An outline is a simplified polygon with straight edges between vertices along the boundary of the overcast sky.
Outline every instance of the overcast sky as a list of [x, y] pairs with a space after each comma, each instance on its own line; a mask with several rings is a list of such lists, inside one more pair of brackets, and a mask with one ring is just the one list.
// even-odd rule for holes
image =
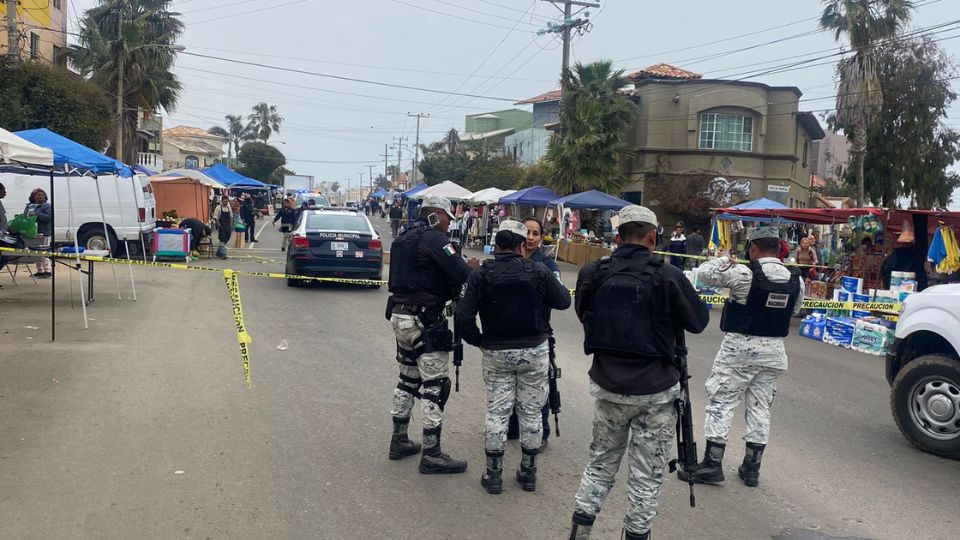
[[[252, 105], [262, 100], [277, 106], [286, 120], [272, 142], [287, 155], [290, 169], [322, 179], [358, 182], [361, 171], [366, 184], [369, 164], [382, 173], [384, 145], [404, 136], [404, 166], [409, 169], [417, 122], [406, 113], [430, 113], [420, 126], [422, 143], [438, 139], [450, 126], [462, 131], [464, 115], [513, 107], [512, 102], [556, 88], [561, 59], [560, 42], [554, 35], [537, 36], [535, 32], [560, 14], [552, 4], [538, 0], [178, 0], [173, 4], [187, 26], [181, 41], [187, 52], [395, 85], [483, 96], [467, 97], [340, 80], [181, 54], [176, 70], [185, 88], [178, 107], [167, 116], [166, 127], [183, 124], [206, 128], [223, 122], [224, 114], [248, 114]], [[572, 58], [585, 63], [606, 57], [627, 71], [663, 62], [702, 73], [708, 78], [742, 78], [774, 85], [797, 85], [804, 93], [801, 110], [820, 111], [834, 106], [833, 66], [830, 58], [775, 74], [758, 74], [763, 70], [836, 52], [840, 46], [829, 33], [815, 32], [820, 0], [674, 0], [667, 2], [631, 0], [600, 0], [601, 9], [591, 9], [592, 31], [573, 40]], [[911, 27], [925, 28], [958, 19], [957, 0], [920, 0]], [[960, 58], [960, 24], [933, 30], [943, 46], [954, 58]], [[96, 4], [96, 0], [75, 0], [70, 8], [71, 30], [76, 28], [76, 15]], [[960, 130], [960, 105], [955, 104], [947, 124]]]

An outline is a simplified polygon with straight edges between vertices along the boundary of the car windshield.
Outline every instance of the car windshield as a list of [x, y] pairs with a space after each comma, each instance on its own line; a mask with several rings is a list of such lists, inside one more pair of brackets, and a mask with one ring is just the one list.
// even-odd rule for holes
[[316, 206], [329, 206], [329, 202], [324, 195], [317, 194], [300, 194], [297, 198], [296, 203], [299, 208], [303, 203], [307, 203], [311, 200], [315, 200]]
[[334, 214], [324, 213], [308, 214], [307, 230], [316, 230], [370, 233], [366, 220], [363, 216], [355, 215]]

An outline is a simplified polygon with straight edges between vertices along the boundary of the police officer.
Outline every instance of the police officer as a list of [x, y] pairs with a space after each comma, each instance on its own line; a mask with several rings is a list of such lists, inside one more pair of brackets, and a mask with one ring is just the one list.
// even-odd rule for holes
[[407, 433], [415, 397], [420, 397], [423, 416], [423, 450], [418, 470], [424, 474], [452, 474], [465, 472], [468, 464], [464, 461], [453, 459], [441, 451], [440, 441], [443, 408], [450, 394], [449, 357], [453, 342], [444, 312], [445, 304], [458, 296], [472, 268], [480, 266], [475, 258], [465, 262], [447, 238], [446, 233], [453, 217], [449, 200], [443, 197], [426, 197], [421, 208], [418, 221], [402, 232], [392, 245], [389, 281], [389, 289], [392, 294], [388, 301], [386, 314], [392, 325], [396, 338], [400, 380], [393, 394], [392, 416], [394, 424], [389, 453], [390, 459], [397, 460], [420, 452], [421, 446], [409, 439]]
[[[545, 265], [559, 279], [561, 275], [559, 267], [553, 259], [545, 255], [541, 247], [543, 236], [543, 227], [541, 222], [533, 217], [528, 217], [521, 222], [527, 227], [527, 234], [523, 249], [523, 257]], [[541, 411], [543, 426], [543, 438], [540, 448], [541, 453], [548, 447], [548, 440], [551, 432], [549, 420], [550, 409], [549, 403], [545, 403]], [[519, 439], [519, 424], [517, 415], [515, 410], [510, 417], [507, 436], [509, 440]]]
[[720, 325], [725, 334], [706, 385], [708, 403], [706, 407], [705, 434], [707, 441], [703, 461], [691, 472], [680, 469], [677, 475], [686, 482], [689, 474], [695, 482], [714, 484], [724, 481], [722, 462], [735, 408], [746, 398], [746, 448], [744, 460], [738, 471], [739, 476], [747, 486], [757, 487], [761, 460], [769, 436], [771, 407], [776, 391], [777, 380], [788, 368], [783, 338], [788, 335], [791, 317], [802, 307], [803, 284], [798, 271], [787, 270], [778, 257], [780, 242], [777, 230], [772, 227], [761, 227], [748, 231], [750, 264], [739, 264], [727, 257], [710, 260], [699, 267], [698, 278], [708, 286], [730, 288], [730, 297], [724, 307]]
[[[481, 348], [483, 372], [488, 404], [485, 432], [486, 471], [481, 478], [481, 485], [491, 494], [501, 494], [503, 459], [509, 417], [515, 406], [520, 420], [522, 459], [516, 478], [524, 491], [536, 491], [536, 457], [542, 442], [542, 427], [541, 410], [546, 402], [548, 392], [547, 377], [549, 365], [549, 314], [551, 309], [568, 309], [571, 304], [569, 291], [555, 275], [544, 265], [523, 258], [522, 251], [528, 229], [516, 220], [504, 220], [495, 237], [495, 259], [484, 263], [479, 269], [471, 274], [456, 316], [457, 330], [467, 343]], [[482, 334], [475, 321], [478, 311], [483, 329]]]
[[707, 307], [682, 272], [653, 253], [657, 238], [657, 220], [653, 212], [644, 207], [633, 205], [621, 209], [616, 250], [612, 256], [587, 265], [580, 272], [576, 289], [576, 312], [584, 326], [586, 354], [593, 354], [590, 391], [596, 400], [590, 456], [576, 496], [571, 539], [589, 539], [594, 521], [612, 487], [624, 453], [628, 453], [629, 469], [627, 492], [629, 505], [624, 521], [624, 531], [626, 539], [649, 539], [652, 518], [656, 515], [664, 470], [675, 434], [677, 415], [674, 402], [680, 397], [679, 372], [674, 361], [677, 333], [684, 331], [700, 333], [709, 321]]

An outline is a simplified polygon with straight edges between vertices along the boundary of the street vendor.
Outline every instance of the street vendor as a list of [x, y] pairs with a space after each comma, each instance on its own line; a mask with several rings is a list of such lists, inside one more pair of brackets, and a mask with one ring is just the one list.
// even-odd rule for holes
[[885, 290], [890, 288], [892, 272], [905, 272], [914, 273], [916, 278], [918, 291], [924, 290], [927, 286], [927, 276], [924, 266], [925, 257], [919, 254], [913, 245], [914, 241], [914, 232], [908, 229], [900, 233], [894, 249], [883, 262], [881, 268], [881, 273]]

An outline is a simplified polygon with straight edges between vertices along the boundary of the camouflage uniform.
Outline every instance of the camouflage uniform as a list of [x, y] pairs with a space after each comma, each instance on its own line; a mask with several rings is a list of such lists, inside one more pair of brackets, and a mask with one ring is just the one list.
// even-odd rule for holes
[[[417, 359], [417, 367], [399, 362], [400, 375], [401, 379], [400, 384], [405, 386], [415, 393], [424, 382], [449, 376], [449, 352], [439, 351], [440, 352], [422, 353]], [[401, 313], [393, 313], [390, 320], [399, 347], [409, 352], [419, 345], [423, 329], [423, 324], [418, 317]], [[395, 418], [410, 418], [414, 401], [414, 394], [398, 389], [394, 389], [391, 415]], [[421, 399], [424, 429], [434, 429], [442, 424], [442, 411], [435, 401], [427, 399]], [[423, 393], [438, 396], [441, 390], [439, 386], [428, 386], [423, 389]]]
[[527, 349], [483, 350], [482, 365], [487, 394], [487, 412], [485, 434], [485, 448], [487, 452], [503, 452], [507, 435], [508, 422], [515, 405], [519, 417], [521, 446], [529, 451], [540, 448], [542, 436], [542, 424], [541, 409], [546, 401], [548, 392], [547, 375], [549, 364], [549, 349], [547, 341]]
[[[754, 336], [729, 332], [724, 337], [713, 365], [711, 375], [706, 382], [708, 404], [706, 408], [705, 435], [708, 441], [725, 444], [728, 438], [734, 410], [747, 396], [745, 417], [747, 432], [743, 439], [750, 443], [765, 445], [769, 437], [772, 405], [776, 392], [777, 378], [787, 370], [787, 359], [783, 338]], [[746, 305], [753, 278], [750, 268], [742, 264], [731, 264], [728, 258], [722, 257], [702, 263], [697, 272], [698, 279], [709, 286], [729, 288], [731, 300]], [[771, 281], [786, 282], [791, 278], [790, 271], [775, 257], [758, 259], [764, 272]], [[798, 300], [794, 307], [794, 313], [798, 313], [803, 303]], [[803, 280], [799, 297], [803, 297]]]
[[635, 534], [643, 534], [650, 530], [652, 520], [657, 513], [664, 470], [669, 458], [676, 428], [677, 414], [674, 402], [680, 395], [680, 388], [678, 384], [662, 392], [646, 395], [625, 395], [608, 392], [591, 381], [590, 392], [596, 399], [592, 441], [589, 460], [582, 477], [581, 484], [575, 498], [575, 511], [583, 515], [594, 516], [599, 512], [614, 483], [623, 455], [629, 447], [629, 476], [627, 488], [629, 507], [624, 520], [625, 529]]

